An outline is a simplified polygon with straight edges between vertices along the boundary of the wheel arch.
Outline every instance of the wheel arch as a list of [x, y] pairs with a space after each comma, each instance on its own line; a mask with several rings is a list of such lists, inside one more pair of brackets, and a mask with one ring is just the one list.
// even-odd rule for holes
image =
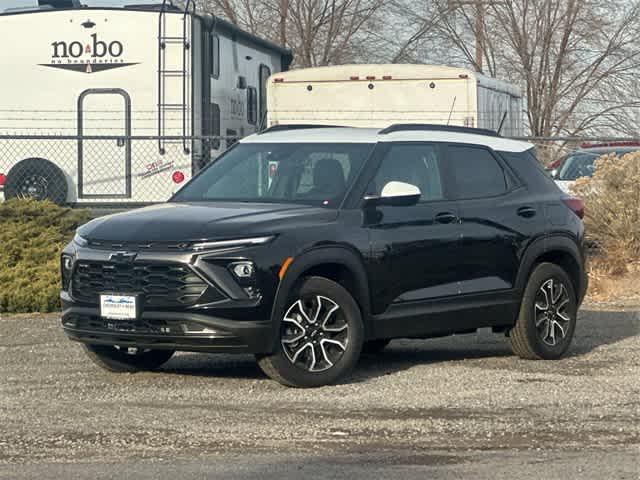
[[586, 276], [584, 270], [584, 265], [583, 254], [575, 241], [565, 236], [559, 235], [553, 235], [536, 240], [528, 247], [524, 254], [518, 274], [516, 282], [516, 287], [519, 292], [524, 292], [529, 277], [536, 266], [542, 263], [547, 262], [555, 264], [561, 267], [569, 275], [580, 304], [586, 291]]
[[316, 248], [306, 252], [295, 258], [287, 270], [278, 287], [272, 309], [271, 319], [274, 330], [274, 338], [276, 338], [280, 327], [281, 316], [285, 309], [291, 291], [304, 277], [317, 276], [327, 278], [338, 283], [348, 291], [353, 297], [360, 309], [365, 329], [365, 339], [371, 331], [371, 305], [368, 279], [361, 256], [351, 248], [346, 246], [329, 246]]

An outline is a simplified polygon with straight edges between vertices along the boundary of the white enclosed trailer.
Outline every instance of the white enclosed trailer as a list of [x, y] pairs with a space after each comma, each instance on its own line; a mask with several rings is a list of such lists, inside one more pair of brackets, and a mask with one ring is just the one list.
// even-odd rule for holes
[[1, 0], [0, 9], [0, 135], [0, 181], [7, 196], [24, 194], [58, 196], [59, 203], [82, 204], [145, 203], [163, 201], [205, 164], [239, 138], [256, 131], [266, 113], [266, 86], [269, 75], [287, 69], [291, 60], [290, 51], [256, 37], [217, 17], [195, 14], [194, 1], [187, 1], [185, 10], [172, 6], [169, 1], [143, 0], [82, 0], [82, 6], [78, 0]]
[[445, 124], [498, 130], [502, 124], [501, 133], [508, 136], [522, 135], [522, 95], [518, 88], [510, 84], [465, 69], [442, 66], [411, 64], [367, 65], [344, 65], [294, 70], [273, 75], [269, 82], [268, 93], [268, 125], [297, 124], [324, 124], [340, 126], [374, 127], [381, 128], [397, 123], [416, 123]]

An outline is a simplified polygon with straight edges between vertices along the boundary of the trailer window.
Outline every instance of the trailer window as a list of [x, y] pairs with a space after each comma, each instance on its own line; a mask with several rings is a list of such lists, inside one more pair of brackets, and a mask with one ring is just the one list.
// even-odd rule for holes
[[210, 35], [210, 50], [211, 54], [210, 73], [211, 77], [218, 79], [220, 72], [220, 54], [219, 37], [216, 35]]
[[261, 122], [265, 121], [264, 117], [266, 113], [267, 109], [267, 89], [268, 79], [271, 75], [271, 69], [266, 65], [262, 64], [259, 68], [259, 82], [260, 104], [260, 108], [259, 113]]
[[247, 119], [249, 124], [254, 125], [257, 123], [257, 91], [255, 87], [247, 87]]

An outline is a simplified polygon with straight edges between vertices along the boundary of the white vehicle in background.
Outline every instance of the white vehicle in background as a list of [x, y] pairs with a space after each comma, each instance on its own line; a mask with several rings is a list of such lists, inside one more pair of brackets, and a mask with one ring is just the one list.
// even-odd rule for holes
[[405, 123], [420, 123], [482, 128], [501, 132], [505, 136], [523, 136], [522, 95], [519, 89], [508, 83], [488, 77], [466, 69], [443, 66], [408, 64], [365, 64], [322, 67], [294, 70], [273, 75], [269, 82], [267, 97], [268, 126], [300, 124], [323, 124], [328, 125], [383, 128], [392, 124]]
[[559, 187], [566, 193], [572, 193], [571, 190], [577, 179], [583, 177], [591, 177], [595, 170], [595, 161], [602, 156], [613, 154], [619, 157], [632, 152], [640, 151], [640, 144], [631, 144], [627, 142], [623, 142], [618, 144], [613, 143], [607, 144], [602, 144], [584, 145], [579, 149], [569, 154], [560, 161], [558, 166], [550, 172]]
[[193, 0], [184, 1], [184, 8], [175, 7], [167, 0], [1, 0], [0, 5], [0, 121], [0, 188], [7, 197], [26, 195], [72, 204], [132, 204], [164, 201], [204, 165], [238, 139], [257, 131], [266, 112], [266, 85], [270, 74], [287, 69], [292, 58], [290, 51], [241, 30], [218, 17], [196, 14]]

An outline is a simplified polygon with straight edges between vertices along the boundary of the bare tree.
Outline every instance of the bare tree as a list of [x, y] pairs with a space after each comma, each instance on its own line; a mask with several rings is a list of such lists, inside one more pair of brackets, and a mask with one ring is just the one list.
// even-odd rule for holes
[[[416, 27], [412, 42], [417, 44], [439, 45], [441, 49], [449, 49], [443, 63], [466, 65], [495, 77], [507, 79], [521, 86], [526, 100], [526, 113], [531, 134], [543, 136], [561, 134], [637, 132], [637, 113], [640, 101], [636, 78], [640, 70], [640, 6], [636, 0], [615, 0], [607, 2], [589, 0], [432, 0], [429, 12]], [[413, 8], [408, 5], [403, 15], [415, 15]], [[432, 17], [435, 9], [438, 13], [437, 18]], [[429, 25], [427, 31], [420, 25]]]
[[362, 54], [366, 41], [369, 24], [374, 21], [374, 16], [383, 4], [383, 0], [208, 0], [204, 8], [225, 17], [230, 21], [254, 33], [290, 47], [294, 50], [296, 65], [302, 67], [343, 63], [353, 61]]

